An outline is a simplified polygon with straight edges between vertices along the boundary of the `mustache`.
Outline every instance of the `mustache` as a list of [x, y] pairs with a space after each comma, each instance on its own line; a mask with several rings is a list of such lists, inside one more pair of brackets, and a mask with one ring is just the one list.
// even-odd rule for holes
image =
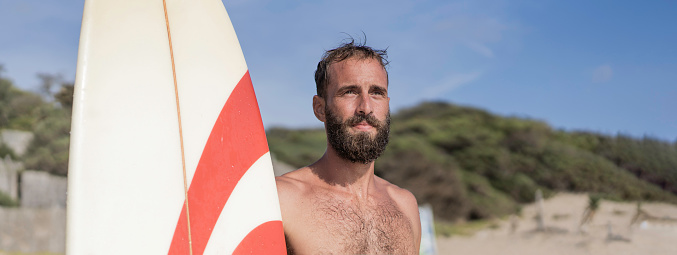
[[352, 126], [357, 124], [363, 121], [365, 121], [370, 125], [376, 128], [379, 128], [384, 125], [372, 114], [356, 114], [345, 121], [345, 125]]

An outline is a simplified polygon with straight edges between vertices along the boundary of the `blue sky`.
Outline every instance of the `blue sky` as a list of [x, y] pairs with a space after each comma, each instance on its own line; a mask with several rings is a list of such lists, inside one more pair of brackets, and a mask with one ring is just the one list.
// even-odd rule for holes
[[[614, 135], [620, 133], [640, 137], [646, 135], [669, 141], [677, 141], [677, 28], [677, 1], [527, 1], [523, 0], [431, 1], [318, 1], [235, 0], [224, 1], [242, 46], [255, 87], [265, 126], [318, 127], [321, 123], [313, 117], [310, 98], [315, 94], [313, 72], [323, 51], [337, 46], [347, 35], [360, 36], [365, 32], [369, 46], [389, 49], [391, 106], [394, 111], [428, 100], [441, 100], [480, 108], [505, 116], [516, 116], [542, 120], [558, 129], [591, 131]], [[4, 76], [12, 78], [19, 87], [36, 91], [39, 82], [35, 75], [39, 72], [62, 74], [66, 79], [74, 79], [83, 0], [0, 0], [0, 61], [5, 67]]]

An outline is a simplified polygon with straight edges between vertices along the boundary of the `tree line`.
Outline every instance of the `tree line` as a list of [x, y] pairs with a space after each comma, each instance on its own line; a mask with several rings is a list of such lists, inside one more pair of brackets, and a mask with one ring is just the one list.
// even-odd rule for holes
[[25, 155], [19, 156], [4, 144], [0, 145], [0, 156], [8, 155], [23, 162], [26, 169], [46, 171], [54, 174], [63, 176], [67, 175], [68, 156], [71, 114], [73, 101], [73, 83], [67, 81], [60, 75], [42, 73], [37, 75], [40, 81], [39, 91], [34, 92], [22, 90], [15, 86], [11, 79], [4, 76], [4, 68], [0, 64], [0, 129], [10, 129], [28, 131], [33, 133], [34, 137], [27, 149]]

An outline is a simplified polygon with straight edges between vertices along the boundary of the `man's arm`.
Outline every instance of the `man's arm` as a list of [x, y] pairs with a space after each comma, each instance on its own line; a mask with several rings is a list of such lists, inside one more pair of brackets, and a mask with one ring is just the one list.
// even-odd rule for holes
[[294, 233], [296, 232], [295, 230], [298, 226], [296, 212], [297, 214], [298, 205], [296, 204], [299, 200], [300, 193], [302, 192], [299, 187], [299, 182], [296, 180], [288, 176], [276, 177], [276, 182], [283, 225], [287, 250], [287, 254], [294, 254], [293, 240], [292, 239], [296, 237]]

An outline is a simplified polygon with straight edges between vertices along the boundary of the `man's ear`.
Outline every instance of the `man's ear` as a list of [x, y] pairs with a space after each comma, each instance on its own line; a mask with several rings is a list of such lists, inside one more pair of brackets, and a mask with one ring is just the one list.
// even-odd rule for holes
[[317, 95], [316, 94], [313, 98], [313, 110], [315, 115], [317, 119], [323, 122], [327, 121], [326, 120], [325, 111], [325, 106], [326, 102], [325, 99]]

